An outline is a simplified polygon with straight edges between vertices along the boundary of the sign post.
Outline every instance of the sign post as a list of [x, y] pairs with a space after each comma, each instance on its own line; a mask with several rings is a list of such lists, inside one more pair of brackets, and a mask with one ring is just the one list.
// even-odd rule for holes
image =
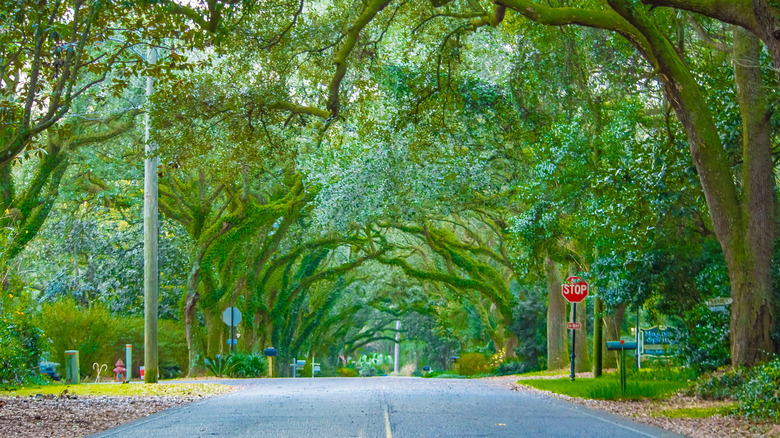
[[566, 326], [571, 330], [572, 346], [570, 359], [571, 361], [571, 367], [570, 380], [575, 381], [575, 356], [576, 334], [576, 330], [580, 328], [576, 322], [576, 313], [577, 303], [582, 302], [588, 296], [589, 290], [589, 284], [577, 276], [569, 276], [562, 286], [562, 294], [566, 300], [572, 303], [572, 322]]
[[224, 323], [230, 327], [230, 339], [227, 341], [230, 346], [230, 351], [232, 355], [236, 341], [234, 335], [234, 327], [240, 323], [242, 319], [242, 314], [237, 308], [233, 307], [229, 307], [222, 313], [222, 319]]

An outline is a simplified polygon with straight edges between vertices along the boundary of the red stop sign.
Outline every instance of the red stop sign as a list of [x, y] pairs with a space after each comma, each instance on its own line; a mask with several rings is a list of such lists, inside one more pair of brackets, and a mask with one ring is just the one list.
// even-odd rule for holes
[[584, 300], [589, 295], [589, 284], [577, 276], [570, 276], [562, 286], [562, 293], [565, 299], [573, 303], [578, 303]]

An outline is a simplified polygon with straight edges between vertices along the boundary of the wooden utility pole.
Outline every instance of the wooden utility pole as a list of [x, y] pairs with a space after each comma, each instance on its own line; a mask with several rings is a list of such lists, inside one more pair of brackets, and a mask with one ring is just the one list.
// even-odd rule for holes
[[394, 371], [397, 375], [399, 373], [400, 351], [400, 333], [401, 321], [397, 319], [396, 324], [395, 344], [394, 355]]
[[[150, 109], [149, 100], [155, 88], [152, 77], [146, 77], [146, 109], [144, 118], [145, 124], [144, 138], [145, 146], [144, 207], [144, 311], [145, 324], [144, 349], [145, 383], [157, 383], [158, 379], [158, 243], [159, 228], [158, 205], [158, 159], [156, 155], [157, 146], [150, 138]], [[156, 62], [157, 54], [155, 48], [149, 48], [146, 61], [151, 64]]]

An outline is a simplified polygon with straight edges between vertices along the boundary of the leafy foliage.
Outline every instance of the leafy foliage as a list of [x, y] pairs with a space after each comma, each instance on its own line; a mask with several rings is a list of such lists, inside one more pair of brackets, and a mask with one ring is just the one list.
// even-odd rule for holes
[[238, 352], [228, 355], [226, 368], [230, 377], [245, 378], [254, 378], [266, 376], [267, 371], [267, 362], [264, 356], [258, 353], [248, 353]]
[[[92, 363], [107, 364], [113, 364], [112, 360], [116, 353], [112, 351], [115, 344], [117, 325], [106, 306], [94, 302], [88, 307], [83, 307], [70, 298], [66, 298], [52, 303], [48, 303], [41, 306], [41, 312], [36, 319], [36, 325], [42, 329], [46, 334], [48, 342], [45, 348], [51, 355], [54, 362], [60, 363], [64, 367], [66, 350], [79, 350], [80, 374], [85, 375], [91, 372]], [[64, 375], [63, 367], [60, 374]]]
[[0, 316], [0, 387], [5, 388], [23, 385], [32, 381], [38, 376], [38, 368], [45, 340], [45, 334], [34, 324], [28, 308], [22, 304], [27, 300], [17, 299], [14, 306], [11, 301], [14, 297], [2, 297], [4, 311]]

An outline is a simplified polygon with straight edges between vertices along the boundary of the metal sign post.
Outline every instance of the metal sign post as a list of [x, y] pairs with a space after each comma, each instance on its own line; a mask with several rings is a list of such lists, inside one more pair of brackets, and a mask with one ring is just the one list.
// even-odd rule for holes
[[242, 320], [242, 314], [237, 308], [233, 307], [229, 307], [222, 313], [222, 319], [224, 323], [230, 327], [230, 339], [227, 341], [230, 346], [230, 351], [232, 355], [236, 341], [234, 334], [234, 327], [238, 325]]
[[[575, 356], [576, 334], [576, 330], [572, 329], [571, 332], [571, 338], [572, 346], [570, 360], [570, 380], [573, 381], [575, 380]], [[577, 304], [575, 301], [572, 305], [572, 322], [576, 322], [576, 310]]]
[[572, 303], [572, 321], [568, 326], [571, 330], [572, 346], [570, 359], [571, 365], [570, 380], [575, 381], [575, 356], [576, 334], [577, 325], [576, 318], [576, 311], [577, 303], [582, 302], [588, 296], [589, 290], [589, 284], [577, 276], [570, 276], [562, 286], [562, 294], [566, 300]]

